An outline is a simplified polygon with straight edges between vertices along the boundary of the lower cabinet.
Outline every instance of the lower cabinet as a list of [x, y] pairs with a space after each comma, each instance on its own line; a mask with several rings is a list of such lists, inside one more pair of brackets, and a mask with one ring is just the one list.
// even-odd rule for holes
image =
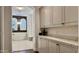
[[58, 45], [60, 46], [60, 53], [77, 53], [78, 52], [78, 48], [75, 46], [63, 44]]
[[41, 37], [38, 41], [38, 51], [41, 53], [55, 53], [59, 52], [59, 47], [57, 43], [58, 42], [51, 41], [53, 40], [43, 39]]
[[48, 39], [46, 39], [40, 38], [38, 41], [38, 49], [39, 53], [78, 53], [78, 47], [66, 44], [62, 44], [58, 42]]
[[48, 40], [44, 39], [39, 39], [38, 42], [38, 51], [41, 53], [48, 53]]
[[49, 47], [48, 46], [49, 49], [49, 53], [59, 53], [59, 44], [58, 43], [51, 40], [47, 41], [50, 43], [48, 43]]

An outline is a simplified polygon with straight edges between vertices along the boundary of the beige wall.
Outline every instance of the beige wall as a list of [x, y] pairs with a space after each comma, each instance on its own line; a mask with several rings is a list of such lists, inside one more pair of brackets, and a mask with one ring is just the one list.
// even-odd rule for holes
[[0, 52], [11, 52], [12, 48], [12, 46], [11, 48], [12, 44], [11, 41], [12, 43], [11, 38], [11, 7], [7, 7], [9, 6], [5, 7], [1, 7], [1, 49], [2, 51]]
[[[78, 8], [78, 46], [79, 44], [79, 6]], [[79, 45], [78, 47], [78, 54], [79, 52]]]
[[1, 51], [1, 6], [0, 8], [0, 53]]
[[35, 24], [35, 29], [34, 27], [35, 31], [32, 33], [35, 33], [35, 37], [34, 44], [34, 51], [38, 51], [37, 47], [38, 49], [38, 36], [40, 29], [40, 22], [39, 11], [39, 7], [35, 7], [34, 18], [35, 16], [34, 24], [35, 22], [34, 26]]
[[28, 40], [28, 37], [26, 32], [12, 32], [12, 40], [16, 40], [14, 41], [19, 40]]

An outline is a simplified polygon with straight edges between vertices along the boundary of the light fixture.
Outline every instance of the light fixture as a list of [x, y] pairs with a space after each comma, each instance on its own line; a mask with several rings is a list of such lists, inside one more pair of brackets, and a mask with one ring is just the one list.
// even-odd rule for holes
[[17, 7], [16, 8], [16, 9], [21, 10], [25, 9], [23, 8], [25, 7], [19, 6]]

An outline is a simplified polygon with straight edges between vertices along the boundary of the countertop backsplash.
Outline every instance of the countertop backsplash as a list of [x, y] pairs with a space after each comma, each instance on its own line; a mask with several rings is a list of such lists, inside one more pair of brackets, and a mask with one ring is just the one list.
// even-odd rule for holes
[[49, 28], [48, 31], [48, 36], [57, 37], [58, 38], [69, 39], [73, 40], [78, 41], [78, 27], [76, 26], [71, 26], [69, 27], [63, 27], [59, 28], [61, 27], [55, 28]]
[[67, 39], [78, 41], [78, 37], [74, 36], [70, 36], [57, 34], [52, 34], [54, 35], [47, 35], [49, 36], [58, 38]]

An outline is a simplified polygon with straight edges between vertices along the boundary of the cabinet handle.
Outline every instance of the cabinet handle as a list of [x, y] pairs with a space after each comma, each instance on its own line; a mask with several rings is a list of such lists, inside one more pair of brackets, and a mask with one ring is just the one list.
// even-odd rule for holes
[[64, 25], [64, 23], [60, 23], [63, 25]]
[[58, 45], [60, 44], [55, 44]]

